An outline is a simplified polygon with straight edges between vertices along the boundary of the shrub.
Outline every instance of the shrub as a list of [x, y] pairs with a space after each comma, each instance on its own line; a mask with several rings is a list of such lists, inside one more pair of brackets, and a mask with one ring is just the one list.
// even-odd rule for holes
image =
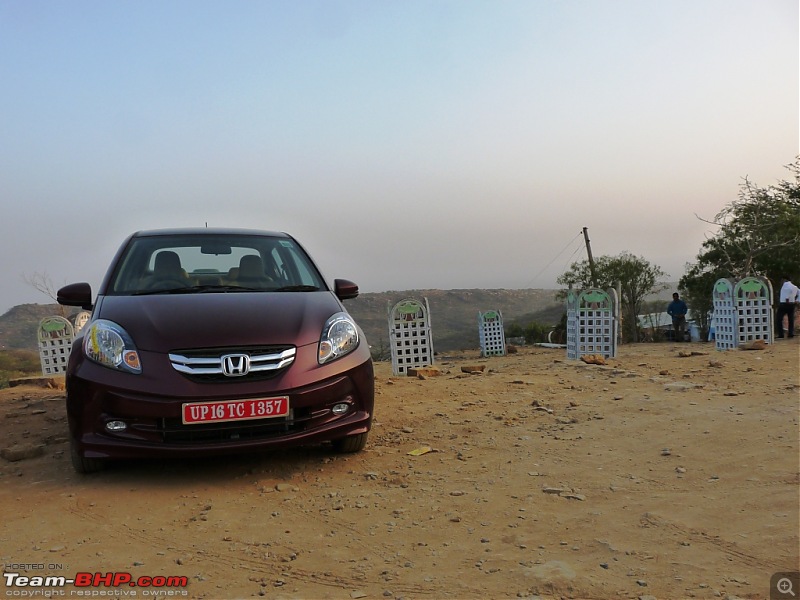
[[0, 388], [8, 387], [9, 380], [24, 377], [28, 377], [37, 375], [41, 373], [41, 366], [39, 357], [37, 353], [32, 351], [26, 350], [12, 349], [14, 350], [0, 350]]

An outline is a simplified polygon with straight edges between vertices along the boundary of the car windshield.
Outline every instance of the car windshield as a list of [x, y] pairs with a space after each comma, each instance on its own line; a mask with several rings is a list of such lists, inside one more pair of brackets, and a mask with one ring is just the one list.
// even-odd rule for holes
[[323, 279], [306, 253], [291, 238], [265, 235], [227, 235], [210, 233], [198, 235], [183, 234], [134, 237], [121, 255], [112, 276], [106, 293], [110, 295], [135, 295], [139, 294], [265, 291], [312, 291], [326, 289]]

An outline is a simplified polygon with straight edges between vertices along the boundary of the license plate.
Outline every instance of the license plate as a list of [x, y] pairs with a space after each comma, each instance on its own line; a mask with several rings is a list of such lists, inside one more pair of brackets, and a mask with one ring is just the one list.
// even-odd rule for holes
[[186, 403], [182, 405], [182, 416], [183, 424], [195, 424], [283, 417], [289, 415], [289, 396], [231, 401], [220, 401], [193, 403]]

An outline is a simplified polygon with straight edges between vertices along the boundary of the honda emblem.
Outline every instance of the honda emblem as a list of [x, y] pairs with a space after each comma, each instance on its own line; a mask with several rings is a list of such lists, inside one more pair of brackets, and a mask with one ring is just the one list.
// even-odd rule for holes
[[243, 354], [230, 354], [228, 355], [224, 355], [221, 359], [223, 374], [228, 377], [238, 377], [247, 375], [250, 369], [250, 359], [249, 355]]

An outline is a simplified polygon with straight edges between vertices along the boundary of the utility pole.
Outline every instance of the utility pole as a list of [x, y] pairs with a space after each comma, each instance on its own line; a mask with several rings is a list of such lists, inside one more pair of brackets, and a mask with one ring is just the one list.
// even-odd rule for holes
[[592, 285], [595, 289], [597, 286], [597, 280], [595, 266], [591, 249], [590, 242], [588, 235], [588, 228], [583, 226], [583, 233], [585, 241], [590, 269], [591, 276], [592, 280]]

